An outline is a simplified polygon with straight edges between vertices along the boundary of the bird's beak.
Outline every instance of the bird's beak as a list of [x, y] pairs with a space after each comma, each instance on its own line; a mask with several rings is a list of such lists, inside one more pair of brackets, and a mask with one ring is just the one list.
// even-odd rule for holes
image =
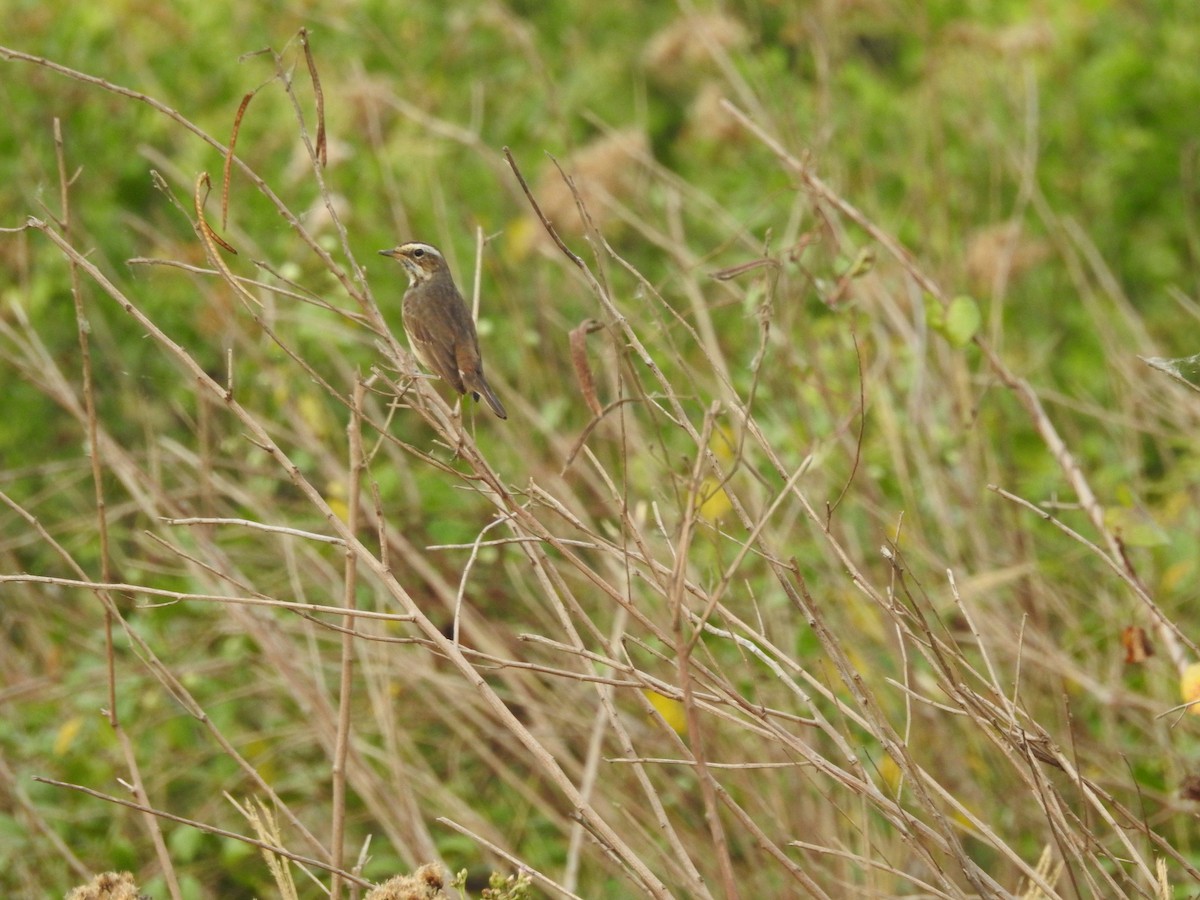
[[377, 254], [390, 257], [395, 257], [396, 253], [396, 248], [391, 249], [379, 250]]

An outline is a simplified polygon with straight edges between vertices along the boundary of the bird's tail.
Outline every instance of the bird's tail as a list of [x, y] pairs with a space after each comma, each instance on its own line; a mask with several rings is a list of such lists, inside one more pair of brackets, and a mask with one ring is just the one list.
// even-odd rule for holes
[[474, 399], [479, 400], [481, 396], [497, 416], [502, 419], [507, 419], [507, 414], [505, 408], [481, 373], [480, 376], [469, 385]]

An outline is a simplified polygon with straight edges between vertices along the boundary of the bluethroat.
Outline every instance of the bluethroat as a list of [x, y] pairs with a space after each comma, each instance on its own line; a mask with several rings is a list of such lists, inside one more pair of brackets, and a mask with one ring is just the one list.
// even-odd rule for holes
[[408, 242], [391, 249], [378, 251], [380, 255], [391, 257], [403, 266], [409, 280], [409, 286], [403, 298], [402, 313], [403, 326], [413, 353], [423, 366], [447, 382], [460, 394], [470, 392], [476, 401], [482, 397], [499, 418], [507, 419], [506, 410], [485, 379], [475, 325], [464, 299], [456, 286], [448, 264], [439, 250], [423, 242]]

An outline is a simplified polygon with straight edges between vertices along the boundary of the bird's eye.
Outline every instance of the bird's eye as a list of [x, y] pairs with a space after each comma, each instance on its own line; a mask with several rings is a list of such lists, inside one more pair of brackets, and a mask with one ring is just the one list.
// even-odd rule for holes
[[413, 251], [413, 256], [416, 258], [420, 258], [424, 257], [425, 253], [424, 249], [418, 248]]

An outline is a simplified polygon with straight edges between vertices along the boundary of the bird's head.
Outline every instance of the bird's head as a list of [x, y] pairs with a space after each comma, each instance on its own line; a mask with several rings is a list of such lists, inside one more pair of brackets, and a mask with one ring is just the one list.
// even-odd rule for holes
[[428, 281], [438, 274], [449, 272], [448, 266], [440, 251], [431, 245], [420, 242], [408, 242], [387, 250], [378, 251], [380, 255], [391, 257], [403, 266], [409, 279], [411, 285], [417, 285]]

